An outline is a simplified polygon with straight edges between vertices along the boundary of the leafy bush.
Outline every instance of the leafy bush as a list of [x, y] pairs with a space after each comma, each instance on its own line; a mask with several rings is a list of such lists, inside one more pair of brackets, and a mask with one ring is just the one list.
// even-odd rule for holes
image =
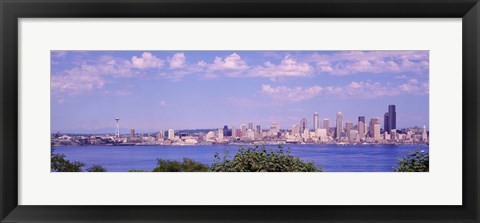
[[248, 148], [246, 149], [240, 148], [232, 159], [227, 159], [228, 153], [221, 159], [218, 153], [215, 153], [215, 162], [211, 165], [210, 171], [217, 172], [319, 172], [323, 171], [322, 168], [316, 166], [314, 162], [304, 162], [297, 157], [293, 157], [288, 149], [287, 153], [284, 153], [280, 145], [279, 150], [276, 152], [272, 150], [268, 152], [264, 145], [260, 150], [257, 145], [253, 148]]
[[158, 166], [152, 171], [155, 172], [206, 172], [210, 169], [209, 168], [208, 166], [190, 159], [186, 158], [184, 158], [182, 163], [176, 161], [157, 159], [157, 164]]
[[429, 153], [427, 152], [422, 152], [418, 150], [415, 150], [417, 151], [411, 153], [406, 156], [401, 158], [397, 163], [398, 163], [398, 168], [393, 171], [398, 172], [429, 172]]
[[106, 171], [108, 170], [100, 165], [95, 165], [97, 164], [94, 165], [87, 169], [87, 172], [108, 172]]

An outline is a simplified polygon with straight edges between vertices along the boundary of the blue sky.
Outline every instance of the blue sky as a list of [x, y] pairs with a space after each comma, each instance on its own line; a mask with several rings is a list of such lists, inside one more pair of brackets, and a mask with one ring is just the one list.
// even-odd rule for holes
[[357, 123], [357, 116], [376, 117], [381, 117], [383, 127], [383, 115], [387, 110], [389, 104], [395, 104], [397, 109], [397, 128], [428, 125], [429, 103], [429, 51], [424, 51], [51, 51], [51, 124], [52, 132], [92, 133], [109, 131], [114, 132], [115, 124], [114, 118], [119, 116], [121, 129], [135, 129], [140, 132], [151, 132], [170, 129], [220, 128], [225, 125], [238, 127], [251, 122], [265, 129], [270, 127], [273, 121], [278, 121], [283, 129], [299, 123], [302, 118], [307, 118], [309, 127], [313, 128], [313, 113], [318, 112], [321, 119], [330, 118], [330, 126], [334, 126], [335, 114], [340, 110], [343, 114], [343, 120]]

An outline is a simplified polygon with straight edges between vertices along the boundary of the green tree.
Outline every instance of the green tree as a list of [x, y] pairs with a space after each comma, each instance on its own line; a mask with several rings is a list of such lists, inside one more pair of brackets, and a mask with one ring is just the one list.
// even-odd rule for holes
[[95, 164], [93, 165], [89, 168], [88, 167], [87, 172], [107, 172], [107, 169], [103, 167], [100, 165]]
[[74, 162], [69, 162], [71, 161], [65, 159], [65, 155], [63, 154], [53, 154], [53, 150], [52, 149], [51, 160], [51, 172], [82, 172], [82, 167], [84, 167], [86, 163], [76, 161]]
[[398, 166], [394, 171], [397, 172], [429, 172], [429, 153], [427, 152], [422, 152], [418, 150], [417, 150], [413, 152], [408, 154], [408, 155], [403, 157], [397, 162]]
[[157, 167], [152, 171], [155, 172], [207, 172], [210, 168], [206, 165], [187, 158], [183, 158], [183, 162], [174, 161], [168, 160], [157, 159]]
[[257, 145], [256, 147], [246, 149], [240, 148], [232, 159], [227, 159], [228, 155], [228, 152], [221, 158], [219, 154], [215, 152], [215, 161], [211, 166], [210, 171], [217, 172], [319, 172], [323, 171], [321, 167], [317, 167], [314, 162], [305, 162], [291, 155], [289, 149], [285, 154], [280, 145], [278, 151], [268, 150], [263, 146], [259, 149]]

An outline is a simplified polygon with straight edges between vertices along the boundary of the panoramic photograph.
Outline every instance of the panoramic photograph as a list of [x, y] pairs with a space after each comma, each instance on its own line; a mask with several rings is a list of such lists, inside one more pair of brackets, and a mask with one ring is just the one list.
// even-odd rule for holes
[[251, 51], [239, 50], [163, 51], [147, 50], [131, 51], [111, 50], [105, 51], [51, 50], [50, 55], [51, 73], [50, 77], [51, 101], [51, 172], [429, 172], [429, 51], [420, 50], [330, 51]]

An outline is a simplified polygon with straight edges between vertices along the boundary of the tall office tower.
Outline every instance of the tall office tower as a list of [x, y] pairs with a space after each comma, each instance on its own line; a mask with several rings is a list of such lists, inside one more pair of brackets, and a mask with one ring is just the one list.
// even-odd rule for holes
[[242, 137], [246, 136], [246, 132], [247, 128], [246, 124], [241, 124], [241, 137]]
[[390, 132], [389, 121], [389, 112], [386, 112], [384, 115], [384, 131], [388, 133]]
[[231, 129], [232, 127], [232, 137], [237, 137], [237, 131], [236, 127], [232, 125]]
[[388, 107], [388, 111], [389, 112], [385, 113], [384, 120], [385, 121], [384, 126], [385, 131], [389, 132], [393, 129], [396, 129], [396, 109], [395, 105], [389, 105]]
[[218, 134], [217, 138], [220, 140], [223, 140], [224, 133], [222, 128], [218, 129]]
[[373, 133], [374, 131], [373, 138], [376, 140], [380, 140], [381, 135], [380, 134], [380, 125], [381, 124], [377, 123], [375, 125], [374, 123]]
[[346, 122], [345, 126], [345, 130], [347, 137], [350, 137], [350, 131], [353, 130], [353, 123], [351, 122]]
[[231, 131], [229, 130], [227, 125], [224, 125], [223, 130], [223, 136], [231, 136]]
[[336, 126], [335, 137], [336, 139], [340, 139], [341, 135], [341, 134], [343, 131], [342, 117], [342, 113], [340, 112], [338, 112], [336, 116]]
[[258, 125], [256, 127], [255, 135], [257, 139], [263, 138], [261, 136], [262, 133], [261, 128], [261, 127], [262, 126]]
[[135, 129], [130, 129], [130, 138], [134, 138], [135, 136]]
[[329, 119], [325, 118], [323, 119], [322, 128], [327, 130], [328, 133], [329, 129]]
[[276, 133], [278, 133], [280, 130], [280, 123], [278, 122], [272, 122], [272, 130]]
[[315, 130], [319, 129], [319, 116], [317, 112], [315, 112], [313, 118], [313, 130]]
[[253, 123], [248, 123], [248, 129], [250, 129], [254, 130], [253, 125]]
[[174, 131], [173, 129], [169, 129], [168, 132], [168, 138], [169, 140], [173, 140], [175, 138]]
[[159, 141], [163, 141], [164, 137], [164, 131], [162, 130], [161, 129], [157, 135], [157, 140]]
[[115, 118], [116, 124], [116, 126], [115, 137], [119, 138], [120, 137], [119, 122], [119, 118], [117, 117]]
[[303, 118], [300, 122], [300, 132], [303, 133], [305, 129], [308, 129], [307, 123], [307, 119]]
[[358, 130], [359, 138], [362, 139], [365, 137], [365, 117], [363, 116], [359, 116], [358, 119]]
[[371, 117], [369, 128], [369, 136], [372, 138], [374, 138], [375, 126], [375, 124], [378, 124], [380, 127], [380, 119], [377, 117], [373, 117], [372, 119]]

